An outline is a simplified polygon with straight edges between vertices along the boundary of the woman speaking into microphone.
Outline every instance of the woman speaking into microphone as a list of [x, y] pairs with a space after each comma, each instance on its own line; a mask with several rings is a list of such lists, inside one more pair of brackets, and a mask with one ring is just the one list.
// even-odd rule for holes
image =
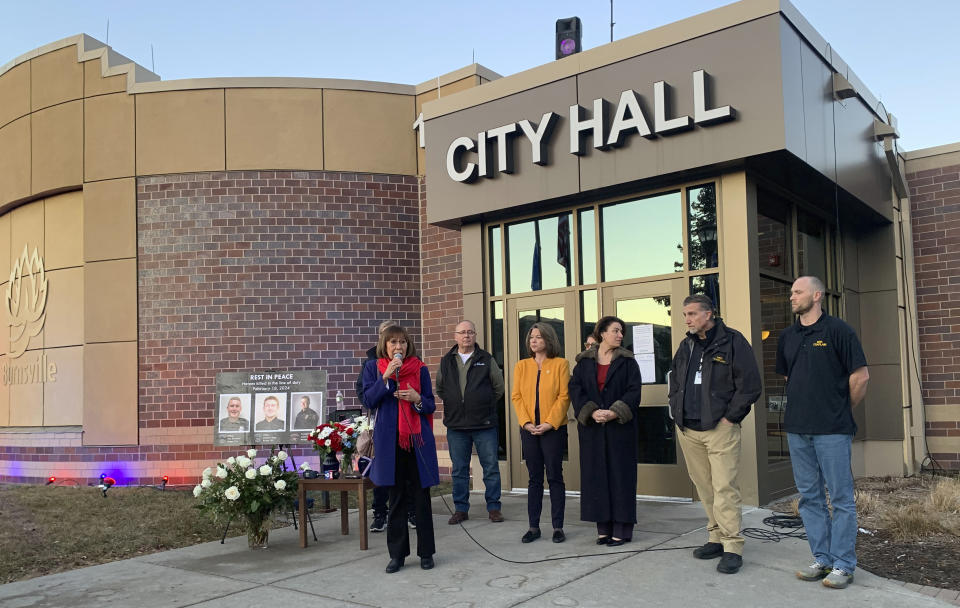
[[407, 523], [408, 505], [413, 502], [417, 527], [417, 552], [423, 569], [433, 569], [435, 548], [429, 488], [440, 483], [436, 449], [432, 426], [435, 401], [428, 369], [416, 355], [416, 350], [406, 330], [394, 325], [382, 331], [377, 345], [377, 359], [366, 362], [363, 373], [364, 400], [369, 408], [377, 411], [377, 421], [374, 427], [374, 444], [375, 456], [371, 469], [371, 480], [378, 486], [389, 486], [389, 505], [387, 529], [387, 542], [390, 560], [386, 568], [386, 573], [396, 573], [404, 564], [405, 557], [411, 552]]

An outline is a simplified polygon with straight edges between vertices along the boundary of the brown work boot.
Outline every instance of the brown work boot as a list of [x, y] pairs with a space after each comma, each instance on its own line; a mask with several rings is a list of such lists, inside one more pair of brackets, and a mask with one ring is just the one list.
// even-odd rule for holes
[[504, 521], [504, 517], [500, 510], [490, 510], [489, 513], [489, 520], [495, 523], [499, 523]]
[[448, 521], [448, 524], [453, 525], [459, 524], [465, 520], [469, 519], [468, 513], [460, 511], [455, 511]]

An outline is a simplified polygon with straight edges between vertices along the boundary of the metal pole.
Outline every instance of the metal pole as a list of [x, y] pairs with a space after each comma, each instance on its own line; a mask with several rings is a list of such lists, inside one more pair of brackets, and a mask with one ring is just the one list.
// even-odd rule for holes
[[613, 42], [613, 35], [614, 23], [613, 0], [610, 0], [610, 42]]

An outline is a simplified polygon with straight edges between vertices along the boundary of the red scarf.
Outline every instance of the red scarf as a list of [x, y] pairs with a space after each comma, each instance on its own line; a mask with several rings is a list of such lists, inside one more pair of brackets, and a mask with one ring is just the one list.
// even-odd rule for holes
[[[414, 443], [418, 448], [423, 445], [419, 412], [415, 410], [411, 402], [404, 400], [398, 400], [398, 439], [400, 447], [408, 452]], [[409, 356], [404, 359], [399, 371], [398, 391], [401, 388], [411, 388], [421, 395], [420, 370], [425, 366], [421, 360], [415, 356]], [[381, 375], [385, 372], [391, 360], [381, 357], [378, 361], [378, 369]], [[432, 428], [432, 415], [428, 421]], [[396, 381], [396, 375], [392, 378]]]

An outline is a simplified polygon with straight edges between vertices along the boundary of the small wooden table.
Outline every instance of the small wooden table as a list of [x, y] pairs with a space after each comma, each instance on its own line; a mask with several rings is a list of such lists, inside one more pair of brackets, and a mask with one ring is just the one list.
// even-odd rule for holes
[[306, 494], [307, 490], [328, 491], [340, 491], [341, 533], [345, 535], [349, 534], [348, 511], [348, 498], [349, 492], [354, 491], [358, 496], [360, 543], [361, 550], [368, 550], [367, 507], [366, 490], [374, 488], [374, 484], [367, 478], [331, 479], [300, 479], [298, 483], [298, 492], [300, 528], [299, 533], [301, 548], [307, 547], [306, 514]]

